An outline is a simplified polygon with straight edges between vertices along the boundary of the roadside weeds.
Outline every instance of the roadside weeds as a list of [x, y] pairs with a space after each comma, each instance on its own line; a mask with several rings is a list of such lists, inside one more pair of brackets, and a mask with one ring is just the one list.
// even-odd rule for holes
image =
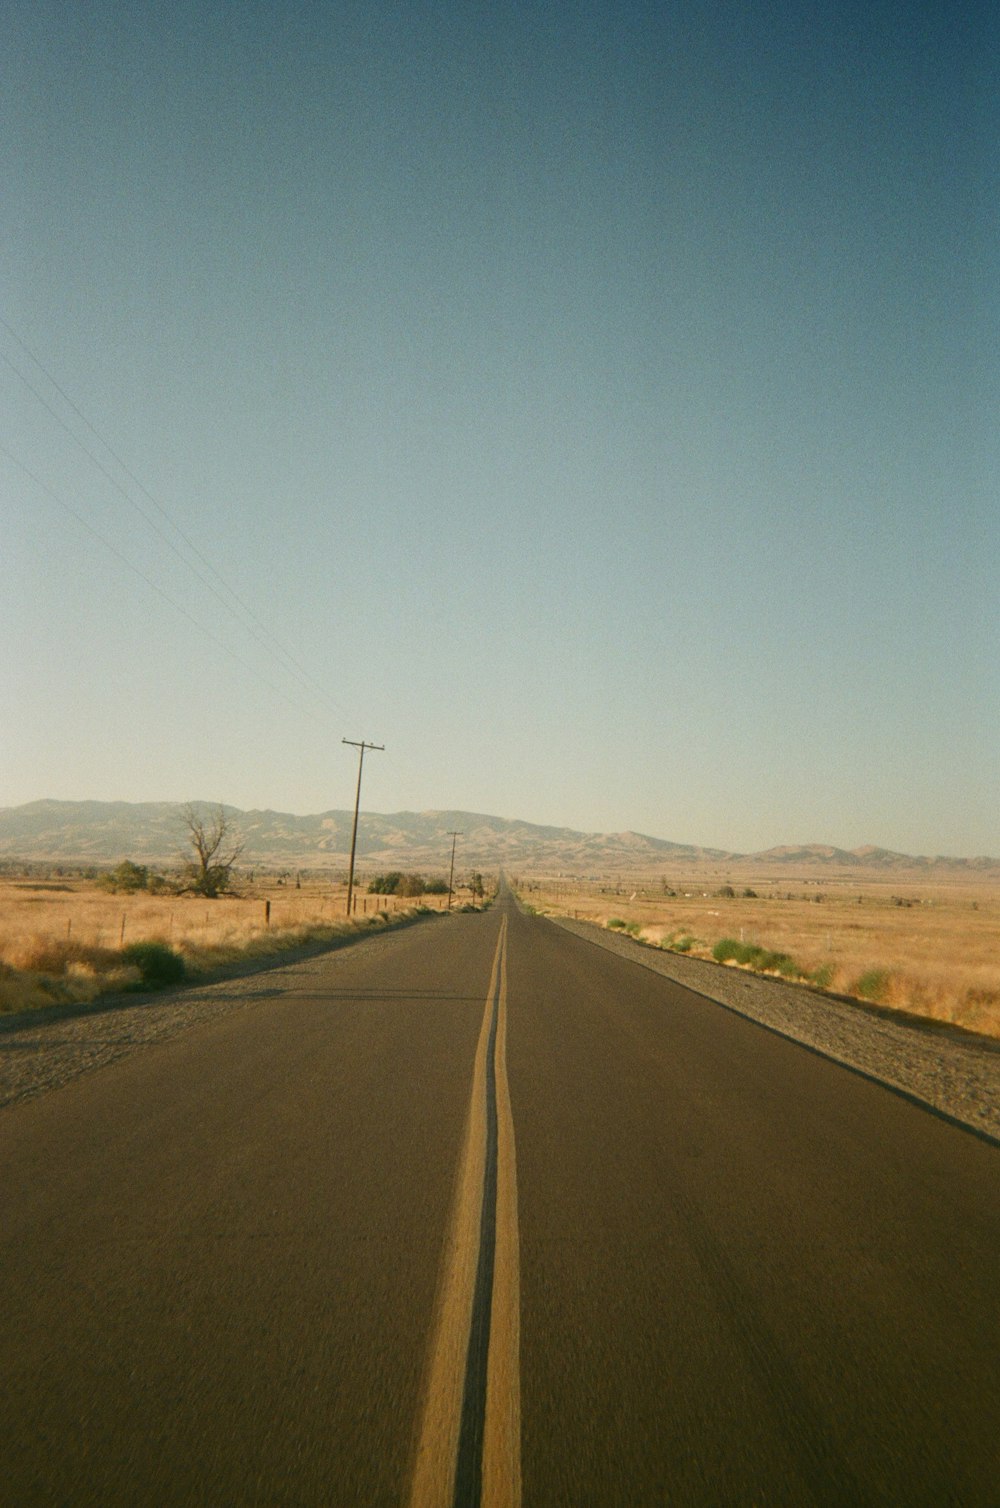
[[117, 949], [88, 945], [67, 939], [29, 947], [0, 963], [0, 1018], [7, 1022], [13, 1017], [75, 1013], [122, 997], [147, 996], [160, 988], [199, 985], [241, 976], [347, 946], [384, 931], [399, 929], [441, 913], [418, 905], [399, 912], [382, 911], [358, 919], [294, 925], [208, 941], [186, 939], [172, 946], [160, 935]]

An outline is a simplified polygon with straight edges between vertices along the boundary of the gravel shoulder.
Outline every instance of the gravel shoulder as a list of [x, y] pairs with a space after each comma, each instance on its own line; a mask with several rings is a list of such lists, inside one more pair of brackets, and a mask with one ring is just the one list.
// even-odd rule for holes
[[894, 1089], [1000, 1145], [1000, 1043], [943, 1024], [894, 1013], [728, 966], [658, 950], [591, 923], [550, 916], [552, 922], [601, 947], [664, 976], [759, 1024]]

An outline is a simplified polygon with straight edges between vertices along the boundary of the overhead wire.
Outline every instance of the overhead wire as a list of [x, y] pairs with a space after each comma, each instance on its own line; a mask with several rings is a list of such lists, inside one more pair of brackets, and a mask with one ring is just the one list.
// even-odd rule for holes
[[[249, 621], [240, 624], [274, 659], [284, 658], [282, 670], [297, 680], [301, 687], [325, 703], [328, 712], [341, 719], [345, 712], [320, 684], [263, 622], [145, 485], [134, 473], [7, 320], [0, 314], [0, 324], [17, 343], [134, 485], [153, 506], [202, 565], [214, 576]], [[237, 612], [199, 568], [179, 550], [174, 542], [87, 445], [6, 353], [0, 351], [0, 357], [112, 485], [185, 566], [239, 623]], [[22, 470], [28, 470], [16, 458], [5, 452]], [[91, 530], [103, 543], [108, 544], [96, 531]], [[55, 499], [60, 505], [67, 506], [60, 497]]]
[[308, 707], [304, 709], [290, 698], [287, 693], [263, 676], [258, 668], [247, 661], [201, 622], [140, 568], [111, 541], [106, 538], [89, 520], [62, 497], [44, 480], [0, 441], [0, 453], [27, 476], [47, 495], [73, 518], [114, 556], [173, 608], [191, 623], [198, 631], [224, 651], [255, 678], [297, 711], [306, 711], [307, 715], [315, 718], [315, 714]]

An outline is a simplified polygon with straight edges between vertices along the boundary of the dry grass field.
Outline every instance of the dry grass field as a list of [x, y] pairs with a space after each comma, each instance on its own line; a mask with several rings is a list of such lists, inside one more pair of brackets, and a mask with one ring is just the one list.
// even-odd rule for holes
[[975, 881], [940, 870], [873, 876], [856, 872], [749, 870], [689, 867], [663, 877], [578, 880], [532, 877], [519, 882], [521, 898], [538, 910], [616, 925], [649, 943], [708, 958], [717, 944], [728, 938], [786, 958], [778, 972], [823, 988], [1000, 1037], [1000, 875], [988, 874]]
[[[411, 915], [417, 905], [440, 911], [447, 906], [447, 896], [425, 896], [418, 902], [398, 897], [367, 895], [363, 884], [355, 887], [355, 910], [347, 921], [345, 884], [257, 884], [248, 895], [207, 900], [188, 895], [107, 892], [92, 882], [68, 879], [47, 881], [10, 878], [0, 883], [0, 1013], [60, 1002], [89, 1001], [109, 992], [139, 987], [142, 973], [122, 952], [137, 943], [158, 943], [181, 958], [187, 978], [204, 978], [240, 961], [279, 953], [309, 942], [330, 941]], [[453, 899], [453, 906], [469, 899], [466, 892]]]
[[[618, 925], [648, 943], [711, 958], [714, 947], [727, 938], [785, 956], [780, 972], [824, 988], [1000, 1037], [1000, 874], [973, 881], [940, 871], [874, 877], [847, 872], [729, 869], [688, 865], [663, 877], [617, 875], [586, 880], [533, 876], [514, 882], [521, 897], [536, 910]], [[246, 959], [270, 956], [311, 941], [336, 941], [345, 934], [410, 914], [417, 903], [400, 897], [367, 895], [363, 880], [355, 889], [356, 914], [347, 921], [343, 883], [257, 884], [249, 895], [209, 901], [192, 896], [107, 893], [92, 882], [69, 879], [43, 881], [10, 877], [0, 883], [0, 1011], [8, 1012], [61, 1001], [84, 1001], [141, 983], [140, 971], [121, 954], [133, 943], [156, 942], [180, 956], [188, 978], [201, 979]], [[418, 904], [440, 910], [448, 904], [445, 896], [425, 896]]]

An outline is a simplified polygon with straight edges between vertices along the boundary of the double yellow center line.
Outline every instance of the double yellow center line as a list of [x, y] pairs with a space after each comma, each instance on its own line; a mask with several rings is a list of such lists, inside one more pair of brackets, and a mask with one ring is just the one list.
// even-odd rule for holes
[[521, 1500], [520, 1455], [519, 1272], [515, 1146], [506, 1068], [507, 994], [507, 916], [502, 917], [475, 1060], [471, 1098], [444, 1265], [426, 1397], [410, 1499], [411, 1508], [517, 1508]]

